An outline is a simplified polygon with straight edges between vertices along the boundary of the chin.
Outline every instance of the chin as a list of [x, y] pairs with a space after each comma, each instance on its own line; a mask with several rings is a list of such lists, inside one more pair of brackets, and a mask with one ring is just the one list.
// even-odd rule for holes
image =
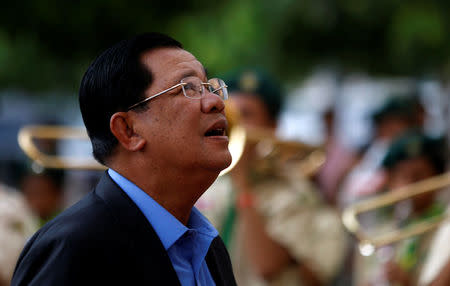
[[232, 161], [232, 158], [230, 153], [228, 157], [227, 155], [227, 158], [224, 162], [224, 164], [221, 170], [219, 171], [221, 171], [231, 165]]
[[231, 164], [232, 160], [231, 154], [228, 152], [222, 156], [218, 156], [214, 158], [210, 158], [215, 160], [210, 162], [210, 168], [220, 173], [221, 171], [225, 169]]

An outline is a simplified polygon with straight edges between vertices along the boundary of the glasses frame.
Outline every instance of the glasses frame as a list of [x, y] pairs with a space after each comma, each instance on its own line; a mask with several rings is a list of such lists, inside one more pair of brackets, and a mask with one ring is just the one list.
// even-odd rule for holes
[[[127, 112], [142, 104], [147, 102], [152, 99], [158, 96], [168, 92], [181, 86], [182, 87], [183, 95], [188, 98], [198, 99], [196, 98], [198, 97], [191, 97], [187, 96], [184, 88], [183, 87], [189, 83], [183, 82], [184, 78], [179, 83], [162, 91], [148, 97], [134, 104], [127, 108]], [[212, 91], [208, 91], [213, 93], [218, 90], [224, 88], [228, 88], [228, 87], [223, 80], [222, 81], [225, 85]], [[212, 84], [208, 82], [201, 82], [202, 87], [203, 86], [212, 86]], [[204, 90], [201, 94], [200, 98], [204, 95]], [[222, 98], [222, 100], [226, 100], [228, 98]]]

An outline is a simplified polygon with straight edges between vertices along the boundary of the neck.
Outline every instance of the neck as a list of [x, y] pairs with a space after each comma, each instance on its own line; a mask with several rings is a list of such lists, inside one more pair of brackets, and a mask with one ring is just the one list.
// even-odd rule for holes
[[214, 181], [219, 173], [208, 170], [194, 172], [178, 171], [173, 167], [169, 172], [167, 169], [161, 170], [153, 167], [151, 170], [140, 168], [138, 163], [133, 166], [122, 167], [119, 163], [117, 166], [111, 166], [111, 168], [118, 172], [136, 185], [146, 193], [182, 223], [186, 225], [190, 216], [192, 208], [198, 199]]

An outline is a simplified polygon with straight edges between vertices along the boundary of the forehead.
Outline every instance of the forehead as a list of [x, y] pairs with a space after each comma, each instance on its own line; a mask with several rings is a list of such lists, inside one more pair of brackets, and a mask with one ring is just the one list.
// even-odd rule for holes
[[262, 110], [267, 110], [267, 108], [264, 102], [259, 96], [255, 94], [236, 91], [231, 93], [230, 92], [230, 96], [235, 103], [240, 106], [250, 108]]
[[159, 48], [146, 52], [141, 55], [141, 62], [149, 68], [155, 81], [163, 80], [172, 81], [178, 81], [187, 76], [196, 76], [202, 79], [206, 78], [206, 73], [202, 64], [190, 53], [180, 48], [168, 47], [162, 47], [164, 48]]
[[418, 171], [426, 173], [427, 172], [434, 172], [434, 167], [432, 163], [427, 157], [423, 156], [418, 157], [406, 159], [397, 163], [394, 167], [394, 171], [398, 173], [406, 172], [411, 171]]

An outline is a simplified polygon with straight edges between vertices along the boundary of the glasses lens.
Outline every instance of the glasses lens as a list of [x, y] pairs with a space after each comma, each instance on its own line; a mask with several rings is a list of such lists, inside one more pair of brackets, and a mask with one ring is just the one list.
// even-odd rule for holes
[[208, 81], [209, 85], [210, 84], [208, 87], [210, 92], [214, 93], [224, 100], [228, 99], [228, 95], [227, 86], [223, 80], [218, 78], [213, 78]]
[[182, 87], [185, 97], [192, 98], [197, 99], [202, 97], [203, 90], [203, 86], [201, 81], [199, 78], [195, 77], [189, 77], [184, 79], [183, 78], [180, 82], [185, 84]]

